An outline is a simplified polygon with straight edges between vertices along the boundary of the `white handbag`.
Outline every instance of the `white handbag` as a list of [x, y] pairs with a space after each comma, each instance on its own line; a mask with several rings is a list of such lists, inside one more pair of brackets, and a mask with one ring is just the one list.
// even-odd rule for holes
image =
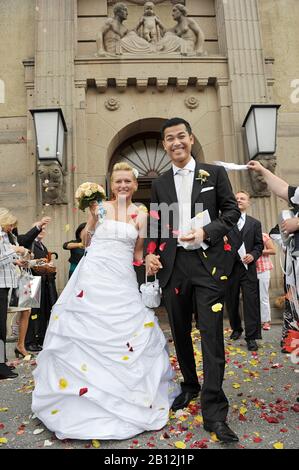
[[20, 279], [19, 277], [18, 294], [19, 296], [18, 307], [27, 308], [40, 308], [41, 292], [41, 276], [33, 276], [30, 271], [23, 270]]
[[151, 308], [155, 308], [159, 306], [161, 302], [161, 289], [159, 285], [159, 281], [156, 277], [156, 274], [155, 276], [155, 280], [152, 282], [148, 282], [147, 279], [147, 273], [145, 276], [145, 283], [140, 285], [140, 289], [142, 300], [142, 301], [146, 307]]

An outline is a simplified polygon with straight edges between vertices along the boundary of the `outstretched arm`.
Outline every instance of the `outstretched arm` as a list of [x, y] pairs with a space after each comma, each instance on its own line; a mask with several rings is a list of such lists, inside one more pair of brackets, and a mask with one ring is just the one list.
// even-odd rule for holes
[[247, 165], [248, 169], [260, 173], [263, 177], [270, 190], [274, 192], [277, 196], [282, 198], [288, 202], [288, 191], [289, 185], [283, 180], [275, 175], [270, 171], [262, 166], [258, 161], [251, 160]]

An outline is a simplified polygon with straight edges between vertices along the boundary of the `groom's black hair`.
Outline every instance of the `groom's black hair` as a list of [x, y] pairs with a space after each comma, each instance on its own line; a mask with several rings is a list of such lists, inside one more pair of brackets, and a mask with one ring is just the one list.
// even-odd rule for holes
[[166, 128], [172, 127], [177, 125], [184, 124], [189, 135], [193, 134], [192, 133], [191, 125], [187, 121], [182, 118], [178, 117], [173, 117], [175, 118], [171, 118], [165, 121], [161, 129], [161, 133], [162, 141], [164, 138], [164, 132]]

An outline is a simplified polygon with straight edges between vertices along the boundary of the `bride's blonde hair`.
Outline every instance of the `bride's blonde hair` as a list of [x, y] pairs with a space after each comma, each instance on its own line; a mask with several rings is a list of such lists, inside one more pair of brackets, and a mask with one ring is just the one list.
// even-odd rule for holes
[[133, 177], [136, 183], [137, 183], [137, 179], [136, 175], [132, 166], [125, 162], [118, 162], [120, 163], [116, 163], [113, 167], [111, 175], [111, 184], [113, 181], [113, 177], [115, 172], [120, 171], [131, 171]]

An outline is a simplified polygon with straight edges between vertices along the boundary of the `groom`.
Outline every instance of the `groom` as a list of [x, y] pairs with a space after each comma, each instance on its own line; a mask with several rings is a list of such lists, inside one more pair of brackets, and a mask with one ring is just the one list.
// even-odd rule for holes
[[[159, 208], [158, 217], [156, 211], [152, 212], [150, 228], [151, 247], [156, 247], [156, 252], [146, 255], [146, 268], [149, 274], [158, 274], [169, 319], [177, 355], [184, 381], [181, 383], [182, 392], [174, 401], [172, 409], [176, 410], [186, 407], [200, 392], [191, 337], [192, 315], [195, 306], [197, 317], [197, 326], [200, 330], [203, 356], [204, 383], [201, 394], [202, 412], [205, 430], [216, 433], [219, 440], [226, 442], [238, 441], [238, 437], [226, 424], [228, 401], [222, 389], [225, 361], [223, 330], [223, 310], [225, 287], [232, 265], [232, 254], [224, 243], [223, 238], [234, 226], [241, 215], [225, 170], [221, 167], [196, 162], [191, 154], [194, 137], [189, 123], [183, 119], [175, 117], [166, 121], [162, 128], [163, 147], [172, 161], [172, 168], [152, 183], [152, 209]], [[209, 215], [208, 224], [191, 229], [191, 219], [203, 211]], [[173, 208], [169, 213], [165, 222], [165, 207]]]

